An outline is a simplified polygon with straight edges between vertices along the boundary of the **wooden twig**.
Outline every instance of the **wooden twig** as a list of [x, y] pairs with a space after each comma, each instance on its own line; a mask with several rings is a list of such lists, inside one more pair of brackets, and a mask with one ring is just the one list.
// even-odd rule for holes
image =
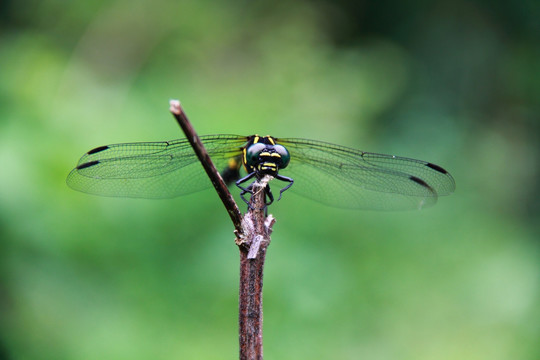
[[233, 197], [229, 191], [219, 172], [216, 169], [211, 159], [197, 134], [193, 128], [181, 106], [180, 101], [176, 100], [170, 100], [170, 110], [173, 115], [184, 132], [211, 181], [222, 201], [234, 225], [238, 237], [243, 233], [242, 224], [242, 215]]
[[262, 300], [263, 274], [266, 251], [270, 241], [270, 236], [275, 219], [270, 215], [265, 217], [265, 194], [264, 189], [266, 182], [255, 181], [252, 188], [253, 192], [250, 203], [250, 209], [244, 217], [243, 223], [244, 231], [244, 242], [239, 244], [240, 254], [240, 282], [239, 305], [239, 326], [240, 360], [263, 359], [263, 337], [262, 333], [263, 317]]
[[226, 208], [235, 227], [236, 241], [240, 251], [240, 278], [239, 301], [239, 330], [240, 360], [263, 360], [262, 313], [262, 295], [264, 262], [267, 248], [270, 242], [270, 236], [275, 219], [270, 215], [266, 217], [265, 188], [270, 178], [265, 177], [261, 180], [257, 180], [252, 186], [253, 195], [251, 197], [249, 211], [243, 218], [237, 205], [199, 138], [191, 125], [178, 100], [170, 100], [170, 110], [181, 127], [207, 173]]

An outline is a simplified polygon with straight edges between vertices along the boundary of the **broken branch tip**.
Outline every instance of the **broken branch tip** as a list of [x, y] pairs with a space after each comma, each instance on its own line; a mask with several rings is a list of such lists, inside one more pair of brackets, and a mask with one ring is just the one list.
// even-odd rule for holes
[[182, 113], [182, 109], [180, 101], [176, 99], [172, 99], [169, 101], [170, 107], [170, 112], [176, 115], [180, 115]]

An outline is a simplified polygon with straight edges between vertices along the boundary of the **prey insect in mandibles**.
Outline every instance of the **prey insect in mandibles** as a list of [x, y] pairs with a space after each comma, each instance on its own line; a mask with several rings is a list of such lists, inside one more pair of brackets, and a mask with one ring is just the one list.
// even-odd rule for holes
[[[342, 208], [388, 210], [417, 209], [433, 205], [439, 196], [451, 194], [455, 188], [454, 179], [444, 168], [429, 162], [402, 157], [367, 152], [320, 141], [290, 138], [276, 138], [269, 136], [207, 135], [200, 138], [224, 180], [229, 184], [235, 183], [244, 201], [248, 203], [244, 195], [252, 193], [252, 182], [266, 177], [283, 182], [278, 199], [288, 190], [328, 205]], [[130, 143], [101, 146], [86, 153], [68, 176], [67, 184], [75, 190], [97, 195], [142, 198], [169, 198], [192, 193], [212, 186], [202, 169], [187, 139], [170, 141]], [[266, 186], [266, 205], [271, 204], [275, 199], [270, 187]]]

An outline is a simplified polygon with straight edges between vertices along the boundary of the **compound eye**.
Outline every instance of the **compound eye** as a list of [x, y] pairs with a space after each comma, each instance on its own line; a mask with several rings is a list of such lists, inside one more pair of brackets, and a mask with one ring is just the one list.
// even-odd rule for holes
[[255, 167], [258, 163], [259, 161], [259, 156], [261, 152], [265, 149], [266, 145], [262, 143], [256, 143], [249, 146], [246, 150], [246, 165], [251, 167]]
[[281, 157], [281, 163], [280, 168], [286, 168], [290, 161], [290, 155], [288, 151], [284, 146], [280, 145], [276, 145], [275, 144], [274, 149]]

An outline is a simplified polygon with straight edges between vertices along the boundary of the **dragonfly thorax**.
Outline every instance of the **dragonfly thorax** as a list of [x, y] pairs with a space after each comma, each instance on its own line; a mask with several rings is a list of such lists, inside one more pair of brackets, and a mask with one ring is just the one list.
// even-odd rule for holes
[[243, 148], [243, 162], [247, 172], [250, 173], [255, 173], [259, 177], [266, 175], [274, 177], [278, 174], [279, 170], [285, 168], [289, 163], [290, 159], [290, 155], [287, 149], [283, 146], [275, 143], [273, 138], [269, 136], [262, 137], [254, 136], [252, 140]]

